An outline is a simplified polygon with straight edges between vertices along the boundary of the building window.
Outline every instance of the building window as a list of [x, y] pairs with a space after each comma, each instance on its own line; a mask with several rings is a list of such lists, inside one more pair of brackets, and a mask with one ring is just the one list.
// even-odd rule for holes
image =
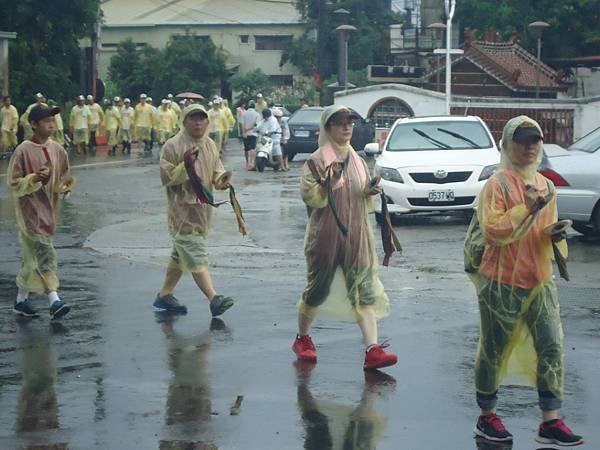
[[271, 85], [276, 86], [293, 86], [293, 76], [291, 75], [270, 75], [269, 78]]
[[[111, 51], [117, 51], [118, 45], [119, 47], [119, 43], [102, 43], [100, 47], [104, 50]], [[136, 43], [135, 46], [136, 46], [136, 50], [140, 50], [144, 49], [147, 45], [146, 43]]]
[[197, 40], [202, 42], [206, 42], [210, 40], [211, 39], [209, 35], [193, 35], [185, 34], [183, 35], [174, 35], [172, 36], [174, 40], [180, 39], [186, 37], [193, 36], [193, 38]]
[[255, 50], [282, 50], [293, 40], [291, 35], [254, 35], [255, 45]]
[[240, 43], [243, 44], [248, 44], [249, 42], [249, 35], [241, 35], [239, 36], [240, 40]]
[[380, 100], [372, 106], [367, 116], [372, 119], [378, 128], [390, 128], [397, 119], [414, 116], [414, 114], [410, 106], [400, 99], [395, 97], [388, 97]]

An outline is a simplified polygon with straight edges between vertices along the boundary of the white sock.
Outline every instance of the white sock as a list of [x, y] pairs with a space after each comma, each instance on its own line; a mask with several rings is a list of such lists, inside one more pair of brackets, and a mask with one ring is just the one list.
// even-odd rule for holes
[[56, 291], [53, 291], [48, 293], [49, 305], [52, 305], [55, 301], [59, 301], [60, 299]]
[[20, 303], [28, 299], [29, 292], [21, 289], [19, 287], [16, 300], [17, 303]]

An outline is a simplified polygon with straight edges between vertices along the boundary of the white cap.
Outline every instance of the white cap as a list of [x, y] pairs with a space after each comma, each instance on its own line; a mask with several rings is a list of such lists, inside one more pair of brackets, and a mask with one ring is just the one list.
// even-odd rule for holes
[[173, 98], [173, 94], [169, 93], [167, 96], [168, 99], [172, 99]]
[[125, 98], [124, 101], [124, 103], [131, 103], [130, 99], [129, 98]]
[[219, 97], [217, 97], [213, 99], [212, 103], [215, 104], [220, 104], [222, 103], [222, 99]]
[[260, 93], [259, 93], [255, 96], [258, 98], [262, 98], [264, 96]]
[[121, 100], [122, 99], [118, 96], [115, 96], [113, 100], [115, 102], [117, 102]]
[[95, 98], [91, 95], [87, 95], [87, 100], [92, 100]]
[[147, 101], [150, 102], [152, 102], [152, 97], [147, 97]]
[[185, 104], [185, 100], [180, 100], [179, 103], [180, 105], [184, 105]]
[[139, 98], [142, 99], [147, 99], [147, 95], [145, 93], [141, 93]]
[[162, 99], [161, 102], [161, 104], [166, 105], [170, 102], [166, 99]]
[[35, 97], [38, 98], [44, 98], [44, 95], [41, 93], [39, 92], [35, 94]]

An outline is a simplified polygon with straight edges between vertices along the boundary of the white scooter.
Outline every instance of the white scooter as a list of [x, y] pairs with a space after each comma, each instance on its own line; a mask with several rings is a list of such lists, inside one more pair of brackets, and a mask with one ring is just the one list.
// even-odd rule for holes
[[272, 152], [273, 146], [273, 141], [271, 136], [275, 134], [281, 134], [281, 132], [274, 132], [266, 135], [262, 135], [259, 137], [256, 149], [256, 157], [255, 162], [256, 168], [259, 172], [263, 172], [266, 167], [270, 167], [275, 168], [279, 166], [279, 164], [275, 164], [273, 160]]

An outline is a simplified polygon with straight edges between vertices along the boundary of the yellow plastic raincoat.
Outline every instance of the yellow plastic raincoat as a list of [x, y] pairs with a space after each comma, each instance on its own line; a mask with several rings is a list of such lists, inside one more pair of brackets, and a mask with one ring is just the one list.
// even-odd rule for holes
[[[59, 194], [69, 192], [73, 187], [75, 180], [70, 174], [68, 156], [65, 150], [56, 142], [49, 140], [43, 145], [26, 140], [18, 146], [10, 161], [7, 176], [7, 183], [13, 194], [20, 240], [23, 251], [23, 262], [16, 280], [19, 288], [32, 292], [46, 292], [55, 291], [58, 287], [56, 252], [53, 247], [53, 241], [59, 209]], [[44, 166], [50, 167], [50, 179], [46, 185], [34, 181], [35, 173]]]
[[[543, 229], [557, 221], [556, 195], [553, 184], [536, 171], [542, 158], [541, 143], [537, 162], [526, 166], [519, 165], [514, 155], [513, 133], [521, 126], [540, 126], [526, 115], [510, 119], [504, 129], [501, 144], [501, 168], [488, 181], [481, 192], [477, 216], [486, 243], [478, 273], [471, 274], [479, 299], [481, 326], [476, 365], [476, 392], [486, 395], [495, 393], [505, 376], [511, 375], [511, 384], [536, 385], [539, 391], [551, 393], [557, 399], [563, 399], [563, 337], [556, 286], [552, 277], [552, 262], [553, 254], [551, 238]], [[552, 195], [550, 202], [533, 218], [525, 204], [525, 191], [528, 184], [536, 187], [543, 196]], [[560, 243], [562, 253], [566, 255], [566, 241]]]
[[[322, 176], [321, 181], [316, 179], [307, 162], [304, 166], [301, 182], [301, 196], [309, 211], [309, 222], [305, 236], [305, 253], [307, 265], [307, 284], [299, 304], [301, 313], [309, 315], [314, 313], [314, 308], [319, 306], [319, 311], [345, 320], [359, 320], [362, 307], [373, 307], [377, 319], [389, 315], [389, 300], [379, 279], [373, 232], [367, 215], [372, 209], [372, 197], [364, 193], [370, 181], [368, 167], [349, 144], [341, 147], [329, 139], [325, 125], [334, 113], [347, 109], [334, 104], [322, 113], [319, 147], [309, 158]], [[345, 237], [337, 225], [328, 197], [328, 189], [325, 175], [333, 161], [344, 162], [344, 167], [341, 178], [331, 189], [339, 219], [349, 230]]]
[[[166, 189], [168, 208], [168, 220], [169, 230], [173, 243], [173, 248], [170, 265], [174, 265], [184, 272], [202, 272], [208, 268], [208, 257], [205, 244], [209, 229], [212, 215], [212, 206], [199, 203], [190, 182], [184, 165], [183, 158], [185, 152], [195, 147], [199, 150], [195, 165], [196, 172], [202, 180], [205, 188], [212, 193], [212, 188], [223, 189], [228, 188], [226, 172], [219, 157], [219, 151], [212, 140], [205, 136], [197, 140], [193, 139], [183, 127], [176, 135], [165, 143], [161, 150], [160, 159], [160, 171], [162, 184]], [[187, 112], [185, 108], [182, 113], [184, 118]]]
[[151, 135], [154, 119], [154, 111], [151, 105], [147, 103], [143, 104], [139, 103], [135, 106], [134, 113], [134, 120], [135, 130], [136, 136], [139, 141], [147, 141], [151, 139]]
[[108, 146], [116, 146], [118, 143], [118, 130], [120, 126], [121, 122], [121, 114], [117, 106], [111, 106], [106, 109], [104, 119], [104, 127], [106, 134], [108, 137]]
[[17, 134], [19, 117], [17, 109], [12, 104], [7, 107], [4, 106], [0, 107], [0, 112], [1, 132], [0, 145], [4, 151], [17, 145]]

